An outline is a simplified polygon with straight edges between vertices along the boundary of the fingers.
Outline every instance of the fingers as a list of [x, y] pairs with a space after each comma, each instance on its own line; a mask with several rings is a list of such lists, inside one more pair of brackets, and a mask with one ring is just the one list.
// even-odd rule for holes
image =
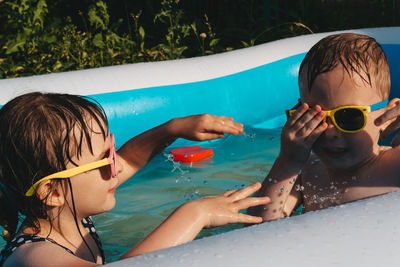
[[284, 128], [291, 138], [296, 138], [300, 137], [302, 138], [306, 138], [310, 140], [314, 140], [325, 130], [327, 125], [321, 124], [325, 116], [325, 114], [322, 110], [320, 106], [318, 105], [310, 109], [306, 103], [303, 103], [293, 114], [290, 118], [289, 116], [287, 123]]
[[224, 197], [228, 197], [234, 193], [235, 192], [239, 190], [237, 189], [232, 189], [234, 190], [230, 190], [224, 193], [223, 195]]
[[251, 198], [246, 198], [238, 201], [236, 202], [237, 206], [236, 206], [238, 210], [243, 210], [254, 206], [265, 205], [271, 202], [271, 199], [268, 197], [249, 197]]
[[391, 123], [381, 134], [380, 136], [383, 140], [388, 138], [395, 133], [400, 129], [400, 117], [399, 117]]
[[314, 125], [314, 129], [324, 117], [325, 113], [321, 112], [321, 107], [317, 105], [313, 108], [309, 109], [302, 113], [296, 114], [298, 115], [302, 115], [294, 122], [292, 122], [292, 127], [291, 127], [294, 131], [301, 132], [308, 129]]
[[233, 202], [246, 198], [257, 191], [261, 188], [261, 184], [258, 182], [256, 183], [255, 183], [233, 193], [229, 196], [232, 200]]
[[213, 116], [214, 118], [214, 122], [207, 130], [212, 132], [214, 131], [220, 133], [227, 133], [236, 135], [239, 134], [243, 134], [244, 132], [243, 128], [243, 124], [238, 123], [233, 121], [235, 120], [234, 119], [230, 117], [220, 116]]
[[201, 141], [217, 139], [222, 138], [226, 137], [225, 136], [224, 134], [214, 133], [203, 133], [199, 134], [199, 135], [197, 140]]
[[223, 138], [225, 133], [231, 134], [235, 135], [244, 133], [243, 124], [235, 122], [233, 118], [224, 116], [218, 116], [206, 114], [202, 114], [197, 117], [198, 121], [197, 125], [198, 133], [200, 140], [208, 140], [218, 138]]
[[379, 126], [390, 120], [395, 118], [399, 116], [400, 114], [400, 99], [396, 98], [395, 98], [391, 100], [388, 105], [387, 104], [388, 109], [385, 113], [378, 117], [374, 122], [376, 126]]
[[256, 223], [260, 223], [262, 222], [262, 218], [260, 217], [248, 215], [249, 214], [238, 213], [237, 216], [237, 223], [248, 223], [252, 224]]
[[293, 114], [293, 115], [289, 117], [288, 122], [288, 126], [293, 126], [296, 122], [309, 108], [308, 104], [307, 103], [303, 103]]
[[400, 143], [400, 134], [398, 134], [392, 139], [391, 144], [392, 147], [397, 147]]

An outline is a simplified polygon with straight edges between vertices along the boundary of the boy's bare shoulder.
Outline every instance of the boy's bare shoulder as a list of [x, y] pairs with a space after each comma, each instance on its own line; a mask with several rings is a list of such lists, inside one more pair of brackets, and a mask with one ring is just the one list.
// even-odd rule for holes
[[390, 170], [400, 170], [400, 146], [394, 147], [394, 148], [387, 146], [381, 146], [379, 151], [381, 159], [381, 166], [386, 168], [390, 168]]

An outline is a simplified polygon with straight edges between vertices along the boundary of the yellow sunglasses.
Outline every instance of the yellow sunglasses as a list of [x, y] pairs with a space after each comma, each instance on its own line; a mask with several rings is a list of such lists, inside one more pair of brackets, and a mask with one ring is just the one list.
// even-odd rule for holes
[[[343, 132], [348, 133], [355, 133], [361, 131], [365, 127], [367, 120], [367, 114], [373, 111], [386, 107], [389, 100], [385, 100], [370, 106], [343, 106], [336, 108], [332, 110], [323, 110], [326, 115], [323, 121], [326, 121], [326, 117], [329, 117], [332, 121], [336, 128]], [[291, 115], [297, 110], [292, 108], [289, 112], [289, 116], [293, 116]], [[296, 108], [300, 103], [293, 108]]]
[[110, 134], [110, 150], [109, 155], [107, 158], [86, 164], [80, 166], [54, 173], [43, 178], [34, 183], [27, 191], [25, 195], [29, 197], [32, 196], [40, 183], [47, 180], [62, 178], [67, 178], [72, 177], [81, 173], [89, 171], [98, 168], [108, 165], [110, 165], [111, 173], [112, 178], [116, 177], [116, 167], [115, 169], [116, 161], [115, 139], [113, 134]]

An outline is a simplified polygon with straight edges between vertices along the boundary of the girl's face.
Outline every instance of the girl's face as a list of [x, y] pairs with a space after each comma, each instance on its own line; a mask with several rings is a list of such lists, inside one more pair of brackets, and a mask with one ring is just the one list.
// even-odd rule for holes
[[[115, 205], [115, 190], [118, 183], [118, 174], [120, 171], [120, 165], [117, 161], [116, 166], [117, 177], [112, 178], [109, 165], [83, 173], [77, 175], [70, 178], [71, 184], [72, 186], [77, 216], [81, 218], [105, 212], [111, 210]], [[110, 150], [110, 134], [104, 139], [99, 126], [93, 120], [91, 125], [93, 131], [91, 135], [91, 139], [93, 152], [91, 154], [87, 141], [83, 138], [82, 147], [82, 154], [78, 159], [75, 155], [72, 159], [76, 164], [81, 165], [93, 162], [108, 157]], [[66, 194], [66, 198], [70, 206], [72, 205], [71, 195], [68, 188], [65, 193]], [[76, 166], [73, 163], [68, 163], [66, 168], [72, 168]]]

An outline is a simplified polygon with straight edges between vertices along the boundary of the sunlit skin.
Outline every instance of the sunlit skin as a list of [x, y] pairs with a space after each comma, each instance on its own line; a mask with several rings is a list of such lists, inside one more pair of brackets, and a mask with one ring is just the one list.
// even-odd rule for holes
[[345, 133], [336, 128], [329, 118], [323, 123], [324, 111], [347, 105], [372, 105], [383, 100], [373, 85], [376, 82], [372, 78], [372, 86], [368, 85], [357, 74], [349, 75], [340, 64], [331, 71], [318, 75], [311, 89], [306, 88], [304, 80], [300, 80], [300, 92], [302, 105], [297, 110], [288, 120], [282, 130], [281, 139], [281, 151], [269, 174], [264, 181], [259, 194], [270, 196], [272, 201], [267, 205], [251, 212], [262, 216], [267, 221], [283, 218], [290, 215], [303, 202], [305, 211], [311, 211], [394, 191], [399, 189], [400, 180], [398, 159], [400, 155], [400, 149], [378, 145], [380, 131], [384, 131], [389, 125], [393, 125], [393, 119], [400, 114], [389, 110], [398, 109], [396, 105], [398, 99], [391, 100], [386, 108], [377, 110], [368, 114], [366, 128], [356, 133]]
[[[157, 154], [176, 139], [181, 137], [191, 140], [209, 140], [217, 138], [223, 138], [225, 133], [234, 134], [243, 134], [243, 125], [234, 121], [233, 118], [204, 114], [172, 119], [168, 122], [132, 138], [117, 151], [116, 177], [105, 177], [105, 170], [96, 169], [74, 176], [70, 178], [73, 191], [76, 214], [80, 229], [85, 239], [95, 256], [95, 264], [90, 252], [84, 243], [77, 230], [71, 209], [72, 203], [68, 184], [66, 179], [62, 179], [63, 190], [61, 185], [56, 188], [51, 188], [50, 180], [40, 183], [36, 191], [37, 196], [42, 200], [50, 191], [50, 196], [46, 203], [48, 207], [48, 215], [53, 224], [52, 229], [48, 220], [39, 218], [40, 228], [39, 237], [51, 238], [59, 244], [74, 252], [75, 256], [58, 246], [48, 242], [27, 243], [17, 248], [7, 260], [4, 266], [94, 266], [101, 263], [101, 255], [94, 241], [81, 224], [82, 218], [102, 213], [111, 210], [115, 205], [115, 189], [142, 168]], [[220, 195], [191, 201], [179, 207], [160, 225], [141, 242], [126, 252], [120, 259], [126, 258], [185, 243], [194, 239], [202, 228], [224, 225], [230, 223], [261, 223], [263, 218], [240, 213], [239, 211], [257, 205], [265, 205], [271, 200], [267, 197], [249, 197], [261, 188], [261, 183], [256, 183], [240, 190], [232, 190]], [[86, 139], [82, 145], [82, 154], [78, 157], [74, 156], [72, 160], [78, 165], [84, 164], [99, 160], [108, 156], [110, 144], [110, 134], [104, 139], [99, 126], [89, 117], [88, 123], [93, 131], [91, 137], [92, 141], [93, 153], [90, 152]], [[33, 229], [25, 228], [21, 231], [26, 234], [34, 234]], [[67, 168], [76, 167], [71, 162], [67, 162]], [[71, 155], [76, 154], [75, 147], [71, 147]], [[132, 205], [135, 205], [133, 196]]]

